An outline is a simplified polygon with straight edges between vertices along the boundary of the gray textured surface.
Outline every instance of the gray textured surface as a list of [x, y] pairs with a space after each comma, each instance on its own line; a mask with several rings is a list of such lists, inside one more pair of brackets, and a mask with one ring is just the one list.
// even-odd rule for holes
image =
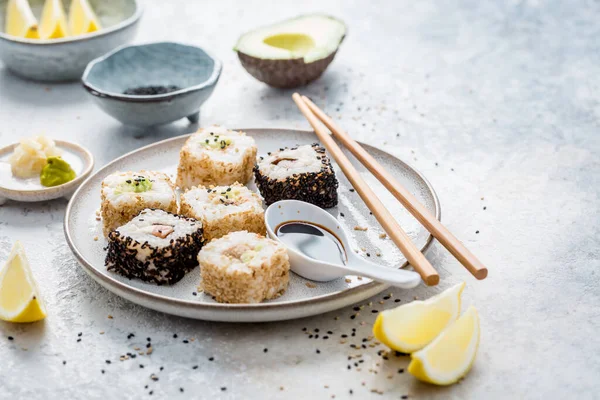
[[[287, 92], [269, 89], [245, 74], [231, 49], [240, 31], [308, 10], [325, 10], [346, 20], [350, 34], [335, 60], [322, 78], [303, 91], [336, 116], [355, 137], [374, 139], [423, 171], [435, 186], [442, 202], [443, 220], [491, 268], [488, 280], [476, 282], [437, 244], [428, 256], [443, 274], [441, 286], [394, 294], [404, 301], [427, 297], [458, 281], [467, 280], [465, 303], [477, 305], [481, 315], [482, 341], [474, 369], [462, 383], [448, 388], [432, 388], [395, 371], [408, 363], [404, 358], [381, 361], [374, 348], [362, 351], [365, 361], [360, 372], [347, 370], [347, 355], [357, 353], [337, 340], [308, 340], [301, 328], [332, 330], [335, 337], [357, 327], [359, 339], [367, 335], [375, 315], [364, 311], [358, 319], [350, 320], [351, 308], [313, 318], [282, 323], [243, 325], [196, 322], [149, 311], [120, 299], [95, 285], [75, 263], [62, 237], [63, 201], [27, 206], [11, 203], [0, 207], [0, 258], [7, 255], [11, 241], [21, 239], [29, 251], [51, 314], [44, 323], [18, 326], [0, 323], [0, 398], [146, 398], [150, 389], [157, 398], [328, 398], [396, 399], [407, 393], [413, 398], [597, 398], [600, 388], [599, 331], [599, 198], [600, 176], [598, 43], [600, 6], [597, 1], [529, 1], [481, 2], [473, 0], [376, 2], [367, 8], [364, 2], [282, 1], [272, 4], [246, 0], [243, 10], [230, 1], [209, 3], [174, 1], [149, 4], [137, 41], [180, 40], [204, 45], [224, 61], [224, 72], [212, 98], [204, 105], [202, 122], [241, 126], [307, 127]], [[94, 151], [99, 165], [141, 145], [191, 129], [183, 122], [154, 131], [137, 132], [122, 127], [94, 107], [78, 85], [46, 85], [22, 81], [0, 68], [0, 144], [8, 144], [20, 136], [43, 132], [58, 138], [76, 139]], [[151, 336], [154, 354], [122, 362], [117, 357], [144, 343]], [[193, 337], [197, 340], [186, 345], [180, 340]], [[384, 391], [383, 396], [369, 392], [373, 388]], [[160, 380], [154, 383], [149, 374], [156, 373]], [[127, 341], [129, 331], [137, 335]]]

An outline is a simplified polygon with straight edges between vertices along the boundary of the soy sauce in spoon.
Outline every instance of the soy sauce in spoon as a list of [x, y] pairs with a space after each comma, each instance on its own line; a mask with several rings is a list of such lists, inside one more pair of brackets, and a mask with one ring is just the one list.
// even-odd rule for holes
[[345, 249], [340, 239], [332, 232], [323, 226], [305, 221], [287, 221], [277, 226], [274, 233], [288, 246], [310, 258], [334, 264], [343, 265], [347, 264], [347, 257]]

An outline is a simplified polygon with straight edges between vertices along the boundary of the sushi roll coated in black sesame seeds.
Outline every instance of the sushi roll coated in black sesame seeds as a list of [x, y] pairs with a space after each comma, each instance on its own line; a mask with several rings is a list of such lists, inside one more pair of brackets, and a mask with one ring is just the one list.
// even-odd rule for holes
[[105, 261], [108, 270], [113, 271], [129, 278], [137, 278], [147, 282], [152, 282], [158, 284], [172, 284], [178, 282], [185, 274], [198, 265], [197, 255], [204, 243], [202, 226], [201, 222], [169, 213], [161, 210], [145, 209], [131, 221], [111, 232], [108, 237], [108, 250]]
[[253, 169], [257, 186], [267, 205], [280, 200], [291, 199], [308, 202], [323, 208], [330, 208], [336, 206], [338, 201], [337, 191], [338, 183], [332, 165], [323, 147], [316, 143], [314, 144], [282, 149], [271, 153], [259, 160]]

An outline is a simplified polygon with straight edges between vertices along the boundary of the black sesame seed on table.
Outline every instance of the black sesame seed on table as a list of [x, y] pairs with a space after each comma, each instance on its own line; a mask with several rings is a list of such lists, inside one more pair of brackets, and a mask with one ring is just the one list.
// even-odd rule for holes
[[265, 353], [269, 352], [268, 351], [268, 348], [264, 348], [263, 351]]
[[79, 332], [77, 336], [80, 337], [82, 336], [82, 332]]
[[105, 370], [103, 368], [101, 371], [102, 374], [105, 374]]
[[184, 388], [179, 388], [180, 392], [183, 393], [184, 392]]
[[139, 368], [144, 368], [144, 366], [145, 365], [141, 364], [140, 363]]
[[214, 357], [209, 357], [208, 360], [210, 361], [214, 361]]
[[195, 370], [198, 369], [198, 365], [195, 365], [191, 368]]
[[319, 354], [322, 352], [318, 349], [316, 349], [316, 353]]
[[13, 341], [14, 339], [14, 337], [10, 336], [7, 337], [9, 341]]
[[378, 313], [378, 310], [374, 309], [370, 311], [373, 313]]
[[479, 230], [478, 230], [474, 233], [479, 234]]
[[400, 299], [395, 299], [394, 302], [397, 303], [401, 301]]
[[226, 391], [227, 388], [225, 387], [221, 387], [221, 391]]

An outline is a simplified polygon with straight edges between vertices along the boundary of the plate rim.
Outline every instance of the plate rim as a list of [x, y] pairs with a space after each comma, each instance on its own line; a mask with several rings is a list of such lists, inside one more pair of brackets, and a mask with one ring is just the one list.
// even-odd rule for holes
[[[373, 281], [367, 284], [352, 288], [321, 295], [301, 300], [291, 300], [273, 303], [239, 304], [217, 303], [203, 303], [174, 298], [145, 291], [126, 284], [100, 272], [82, 255], [73, 242], [70, 231], [70, 220], [74, 203], [83, 189], [87, 186], [88, 182], [116, 163], [136, 153], [156, 147], [191, 136], [194, 132], [176, 136], [152, 143], [133, 150], [114, 159], [89, 176], [79, 186], [72, 196], [66, 207], [63, 225], [63, 230], [69, 247], [80, 265], [93, 279], [113, 293], [121, 297], [125, 297], [118, 291], [125, 292], [130, 297], [142, 297], [144, 302], [161, 302], [166, 306], [176, 306], [191, 310], [213, 312], [265, 311], [276, 309], [281, 311], [292, 308], [309, 306], [325, 302], [332, 302], [351, 294], [356, 295], [366, 291], [371, 291], [379, 286], [382, 292], [390, 285]], [[431, 184], [421, 172], [400, 158], [381, 148], [357, 141], [368, 149], [373, 148], [384, 153], [414, 172], [424, 183], [432, 195], [433, 199], [436, 219], [441, 220], [441, 209], [439, 199], [435, 190]], [[284, 128], [247, 128], [245, 129], [237, 129], [245, 132], [254, 131], [265, 131], [278, 132], [282, 131], [293, 132], [297, 134], [316, 134], [311, 130], [307, 130]], [[433, 242], [433, 237], [430, 232], [426, 241], [420, 250], [423, 254], [427, 251]], [[405, 268], [409, 263], [407, 261], [397, 268]], [[137, 302], [131, 301], [146, 307], [153, 308]]]

